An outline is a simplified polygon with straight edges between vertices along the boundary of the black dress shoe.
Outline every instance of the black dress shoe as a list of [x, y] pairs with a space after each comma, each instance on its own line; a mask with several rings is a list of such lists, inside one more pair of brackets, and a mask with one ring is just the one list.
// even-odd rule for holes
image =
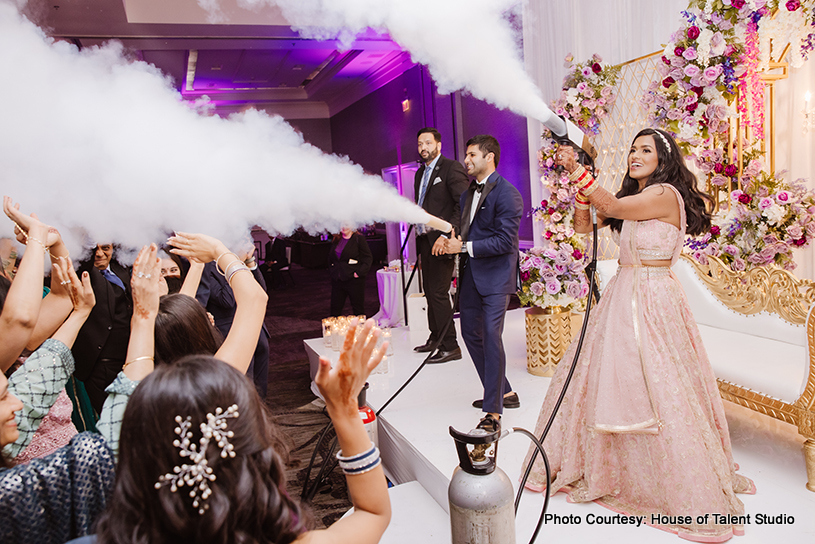
[[497, 420], [492, 414], [488, 413], [485, 417], [481, 419], [476, 428], [484, 430], [488, 433], [499, 432], [501, 431], [501, 425], [500, 416]]
[[462, 359], [462, 353], [460, 347], [458, 347], [453, 350], [449, 351], [443, 351], [441, 350], [428, 359], [427, 364], [436, 364], [456, 360]]
[[420, 353], [426, 353], [432, 351], [433, 346], [434, 342], [433, 340], [428, 339], [426, 343], [422, 345], [414, 347], [414, 351]]
[[[503, 402], [503, 408], [511, 409], [520, 408], [520, 402], [517, 393], [514, 392], [508, 396], [504, 397]], [[473, 401], [472, 405], [476, 408], [481, 409], [483, 408], [483, 399], [478, 399], [480, 400]]]

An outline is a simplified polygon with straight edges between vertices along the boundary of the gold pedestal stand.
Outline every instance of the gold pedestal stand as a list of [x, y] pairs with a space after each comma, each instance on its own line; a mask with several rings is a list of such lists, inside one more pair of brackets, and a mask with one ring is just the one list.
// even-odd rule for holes
[[533, 307], [525, 311], [527, 357], [527, 368], [529, 373], [537, 376], [550, 377], [554, 374], [555, 368], [565, 353], [574, 336], [579, 330], [582, 323], [583, 315], [571, 312], [559, 306], [545, 308]]

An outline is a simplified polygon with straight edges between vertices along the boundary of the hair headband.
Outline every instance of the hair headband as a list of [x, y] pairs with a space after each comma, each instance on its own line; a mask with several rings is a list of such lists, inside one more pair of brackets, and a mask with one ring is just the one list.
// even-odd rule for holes
[[668, 154], [670, 155], [671, 151], [671, 147], [669, 142], [666, 136], [660, 131], [655, 129], [656, 134], [660, 137], [666, 148]]

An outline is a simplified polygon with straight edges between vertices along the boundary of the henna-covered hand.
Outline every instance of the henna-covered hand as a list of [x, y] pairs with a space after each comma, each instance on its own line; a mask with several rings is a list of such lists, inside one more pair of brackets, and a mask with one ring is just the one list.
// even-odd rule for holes
[[157, 256], [157, 244], [151, 244], [141, 249], [133, 266], [131, 278], [131, 285], [133, 301], [133, 314], [134, 318], [148, 319], [156, 316], [158, 312], [160, 293], [159, 283], [161, 278], [160, 267], [160, 261]]
[[342, 351], [338, 361], [332, 369], [330, 362], [324, 358], [320, 358], [320, 365], [315, 380], [325, 400], [330, 413], [356, 412], [358, 395], [371, 372], [381, 361], [387, 349], [387, 341], [379, 349], [375, 349], [380, 333], [379, 329], [374, 328], [374, 320], [369, 318], [358, 332], [359, 325], [354, 319], [346, 335]]

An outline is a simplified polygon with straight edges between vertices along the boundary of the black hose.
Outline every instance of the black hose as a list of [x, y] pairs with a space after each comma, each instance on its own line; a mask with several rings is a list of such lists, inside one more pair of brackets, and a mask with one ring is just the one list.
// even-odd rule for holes
[[[578, 359], [581, 352], [588, 324], [593, 298], [592, 294], [596, 286], [595, 274], [597, 259], [598, 241], [596, 220], [593, 220], [593, 239], [592, 260], [587, 268], [591, 271], [590, 278], [589, 296], [587, 302], [586, 311], [574, 357], [563, 387], [557, 400], [551, 415], [539, 439], [541, 446], [539, 451], [543, 452], [542, 445], [549, 431], [558, 412], [576, 368]], [[544, 458], [547, 480], [545, 495], [544, 508], [530, 542], [534, 542], [541, 528], [548, 503], [550, 493], [551, 477], [548, 461], [544, 453]], [[531, 458], [522, 477], [516, 498], [515, 505], [516, 513], [518, 508], [523, 490], [530, 474], [538, 453], [537, 448]]]
[[[549, 462], [542, 444], [534, 434], [527, 430], [519, 427], [514, 427], [513, 431], [523, 434], [529, 437], [541, 454], [544, 462], [547, 481], [549, 481], [550, 475], [550, 467]], [[537, 527], [529, 543], [529, 544], [533, 544], [537, 536], [547, 510], [550, 498], [547, 485], [547, 489], [544, 495], [544, 503]], [[515, 508], [515, 513], [517, 517], [517, 510], [520, 502], [516, 499]], [[521, 488], [521, 492], [523, 488], [522, 485]]]

